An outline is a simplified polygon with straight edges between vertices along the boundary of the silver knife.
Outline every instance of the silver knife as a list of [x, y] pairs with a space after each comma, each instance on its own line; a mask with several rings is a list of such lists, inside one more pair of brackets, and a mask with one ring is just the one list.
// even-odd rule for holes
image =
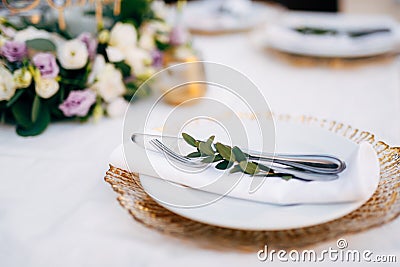
[[[308, 154], [280, 154], [267, 153], [249, 150], [247, 151], [247, 155], [250, 160], [262, 161], [270, 163], [275, 163], [306, 171], [324, 174], [337, 174], [342, 172], [346, 167], [345, 162], [332, 155]], [[138, 133], [134, 133], [131, 137], [132, 142], [148, 150], [159, 153], [160, 152], [149, 143], [151, 139], [158, 139], [171, 149], [178, 152], [180, 146], [186, 143], [183, 138], [169, 136]]]

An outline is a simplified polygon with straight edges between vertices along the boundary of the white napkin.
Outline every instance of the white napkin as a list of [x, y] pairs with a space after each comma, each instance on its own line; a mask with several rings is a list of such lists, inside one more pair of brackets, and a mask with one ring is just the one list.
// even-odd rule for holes
[[[228, 196], [253, 201], [286, 205], [293, 204], [306, 204], [341, 203], [345, 202], [364, 201], [368, 200], [374, 192], [379, 182], [379, 162], [376, 153], [370, 144], [365, 142], [360, 144], [347, 161], [347, 167], [337, 180], [322, 182], [313, 181], [309, 182], [293, 179], [288, 181], [278, 178], [267, 178], [258, 190], [252, 193], [249, 192], [252, 177], [241, 174], [231, 174], [225, 173], [214, 168], [210, 168], [200, 173], [186, 173], [170, 165], [163, 155], [152, 151], [146, 151], [142, 148], [132, 143], [127, 144], [123, 147], [122, 145], [115, 149], [110, 158], [110, 164], [119, 168], [128, 169], [133, 172], [154, 177], [158, 177], [179, 184], [217, 194], [224, 194]], [[124, 149], [128, 153], [134, 153], [134, 160], [130, 160], [129, 165], [125, 161]], [[231, 191], [226, 194], [226, 189], [232, 181], [238, 181]], [[218, 180], [217, 185], [212, 182]]]

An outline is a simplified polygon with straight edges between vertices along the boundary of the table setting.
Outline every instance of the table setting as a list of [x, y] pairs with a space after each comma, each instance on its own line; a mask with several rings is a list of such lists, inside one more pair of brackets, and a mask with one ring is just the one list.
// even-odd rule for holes
[[[6, 1], [0, 5], [0, 153], [2, 187], [0, 191], [0, 266], [198, 266], [257, 266], [268, 263], [284, 265], [288, 261], [304, 267], [315, 261], [324, 266], [340, 262], [350, 266], [368, 262], [395, 264], [399, 260], [400, 168], [400, 124], [397, 117], [400, 111], [400, 24], [395, 18], [382, 14], [328, 13], [290, 10], [276, 4], [248, 0], [220, 1], [201, 0], [166, 4], [162, 1], [49, 1], [18, 2]], [[329, 257], [326, 251], [336, 250], [341, 259]], [[298, 258], [310, 250], [316, 258]], [[360, 258], [346, 258], [356, 250]]]
[[229, 1], [222, 0], [220, 1], [197, 1], [189, 2], [185, 8], [182, 18], [183, 23], [187, 26], [190, 31], [203, 34], [219, 34], [236, 32], [247, 31], [255, 27], [262, 25], [264, 21], [278, 12], [278, 11], [262, 3], [256, 2], [239, 0]]

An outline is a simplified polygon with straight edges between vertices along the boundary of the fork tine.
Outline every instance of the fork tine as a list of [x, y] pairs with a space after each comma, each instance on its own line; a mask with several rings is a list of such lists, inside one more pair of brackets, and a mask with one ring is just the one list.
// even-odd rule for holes
[[174, 158], [176, 160], [183, 162], [180, 158], [181, 157], [178, 157], [174, 154], [162, 144], [159, 140], [155, 139], [151, 140], [150, 139], [150, 143], [156, 147], [159, 151], [164, 153], [168, 155], [170, 157]]
[[161, 142], [162, 141], [157, 140], [156, 141], [159, 145], [160, 146], [169, 154], [182, 161], [182, 162], [193, 163], [193, 161], [192, 160], [173, 151]]
[[153, 139], [152, 142], [161, 152], [163, 152], [169, 156], [182, 163], [187, 164], [192, 164], [193, 162], [176, 153], [164, 145], [163, 143], [156, 139]]
[[183, 164], [189, 165], [193, 167], [197, 167], [204, 166], [204, 163], [200, 162], [193, 161], [192, 159], [188, 158], [177, 153], [172, 150], [165, 145], [160, 141], [157, 139], [153, 139], [149, 142], [154, 146], [161, 152], [165, 153], [165, 155]]

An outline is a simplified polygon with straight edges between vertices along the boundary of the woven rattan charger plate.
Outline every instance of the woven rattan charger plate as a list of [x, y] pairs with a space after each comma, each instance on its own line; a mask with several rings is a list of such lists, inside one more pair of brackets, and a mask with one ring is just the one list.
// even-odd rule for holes
[[280, 115], [275, 118], [279, 120], [298, 122], [306, 124], [318, 125], [327, 130], [341, 135], [356, 143], [366, 141], [372, 144], [378, 156], [380, 163], [380, 181], [378, 187], [372, 197], [361, 207], [345, 216], [329, 222], [309, 227], [275, 231], [250, 231], [224, 228], [201, 223], [179, 216], [156, 203], [142, 188], [138, 175], [111, 165], [104, 178], [118, 194], [118, 201], [138, 222], [165, 234], [186, 240], [198, 246], [220, 249], [243, 250], [253, 251], [263, 247], [267, 242], [270, 247], [283, 248], [298, 248], [337, 238], [345, 234], [360, 232], [388, 222], [400, 215], [400, 147], [391, 147], [381, 141], [376, 141], [373, 134], [353, 128], [345, 124], [305, 116], [297, 117], [286, 115]]

